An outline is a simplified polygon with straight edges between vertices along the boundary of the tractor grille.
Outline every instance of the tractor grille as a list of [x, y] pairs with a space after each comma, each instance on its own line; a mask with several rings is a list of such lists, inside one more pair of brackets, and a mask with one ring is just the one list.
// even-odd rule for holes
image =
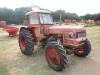
[[79, 38], [86, 37], [86, 33], [84, 32], [77, 32], [77, 38]]

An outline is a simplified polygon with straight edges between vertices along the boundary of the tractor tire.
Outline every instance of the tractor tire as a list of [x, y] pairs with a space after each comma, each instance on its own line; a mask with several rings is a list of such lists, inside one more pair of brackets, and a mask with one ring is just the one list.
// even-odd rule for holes
[[45, 48], [45, 55], [48, 65], [49, 66], [56, 71], [62, 71], [65, 67], [65, 66], [67, 63], [67, 58], [65, 50], [59, 45], [55, 42], [50, 42], [52, 43], [47, 44]]
[[75, 55], [80, 57], [84, 57], [88, 56], [91, 51], [91, 45], [89, 40], [86, 40], [83, 46], [82, 46], [74, 51], [74, 53]]
[[34, 44], [32, 35], [29, 30], [25, 29], [21, 29], [19, 33], [19, 45], [21, 52], [25, 55], [32, 55], [33, 54]]

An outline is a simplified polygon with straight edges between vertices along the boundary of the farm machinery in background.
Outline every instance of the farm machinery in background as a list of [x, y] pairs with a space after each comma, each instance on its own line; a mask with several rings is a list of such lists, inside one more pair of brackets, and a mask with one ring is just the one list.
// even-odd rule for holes
[[80, 23], [83, 23], [85, 27], [97, 26], [100, 25], [100, 21], [98, 19], [98, 21], [87, 19], [89, 20], [81, 20]]
[[80, 22], [76, 20], [64, 20], [64, 22], [63, 23], [68, 25], [71, 24], [76, 24]]
[[0, 21], [0, 28], [3, 28], [5, 32], [6, 31], [9, 35], [10, 36], [16, 36], [18, 31], [18, 29], [19, 28], [15, 27], [15, 25], [11, 26], [13, 25], [8, 25], [7, 26], [6, 21]]
[[91, 49], [91, 45], [86, 35], [86, 31], [85, 28], [81, 27], [73, 26], [61, 25], [57, 26], [59, 25], [54, 25], [53, 23], [52, 12], [48, 10], [44, 9], [42, 9], [38, 7], [37, 10], [33, 10], [27, 13], [26, 14], [24, 20], [24, 24], [26, 25], [20, 28], [19, 37], [19, 46], [22, 53], [22, 54], [27, 55], [32, 55], [34, 51], [34, 45], [38, 45], [43, 47], [45, 51], [45, 55], [48, 65], [53, 69], [57, 71], [59, 71], [63, 70], [66, 66], [66, 65], [68, 62], [68, 56], [66, 55], [70, 55], [73, 54], [80, 57], [85, 57], [90, 53]]
[[100, 25], [100, 20], [96, 21], [96, 24], [99, 25]]

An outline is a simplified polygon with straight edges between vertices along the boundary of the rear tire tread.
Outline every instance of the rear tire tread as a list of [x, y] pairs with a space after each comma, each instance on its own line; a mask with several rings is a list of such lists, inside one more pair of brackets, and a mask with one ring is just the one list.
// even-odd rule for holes
[[[21, 52], [25, 55], [32, 55], [33, 53], [34, 46], [33, 39], [32, 35], [30, 31], [26, 29], [21, 29], [19, 35], [19, 39], [22, 37], [24, 37], [25, 41], [26, 47], [23, 51], [23, 48], [22, 50], [20, 46]], [[20, 42], [19, 41], [19, 43], [20, 43]]]

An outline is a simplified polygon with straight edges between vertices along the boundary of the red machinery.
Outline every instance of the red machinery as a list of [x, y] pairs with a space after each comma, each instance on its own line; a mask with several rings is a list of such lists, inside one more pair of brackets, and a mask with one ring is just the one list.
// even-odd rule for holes
[[74, 20], [64, 20], [64, 23], [67, 24], [73, 24], [80, 23], [78, 21]]
[[6, 31], [9, 35], [9, 36], [13, 36], [17, 35], [18, 29], [17, 27], [13, 26], [8, 26], [6, 25], [6, 21], [0, 21], [0, 28], [3, 28], [5, 32]]
[[100, 20], [95, 22], [97, 23], [95, 24], [100, 25]]
[[4, 28], [5, 31], [9, 33], [9, 36], [13, 36], [17, 35], [18, 29], [19, 28], [9, 26], [9, 27]]
[[[24, 25], [26, 26], [22, 26], [20, 29], [19, 34], [19, 46], [22, 53], [22, 54], [27, 55], [32, 55], [34, 51], [32, 50], [34, 50], [34, 46], [36, 45], [40, 47], [40, 46], [44, 48], [45, 52], [45, 56], [48, 64], [51, 68], [57, 71], [60, 71], [64, 69], [68, 63], [68, 59], [67, 55], [75, 54], [77, 56], [81, 57], [85, 57], [90, 53], [91, 49], [91, 45], [86, 35], [86, 31], [85, 28], [78, 26], [74, 26], [58, 25], [54, 25], [53, 21], [52, 12], [48, 10], [40, 8], [36, 9], [38, 10], [33, 10], [27, 13], [26, 14], [24, 20], [25, 24]], [[75, 21], [74, 22], [75, 24]]]

